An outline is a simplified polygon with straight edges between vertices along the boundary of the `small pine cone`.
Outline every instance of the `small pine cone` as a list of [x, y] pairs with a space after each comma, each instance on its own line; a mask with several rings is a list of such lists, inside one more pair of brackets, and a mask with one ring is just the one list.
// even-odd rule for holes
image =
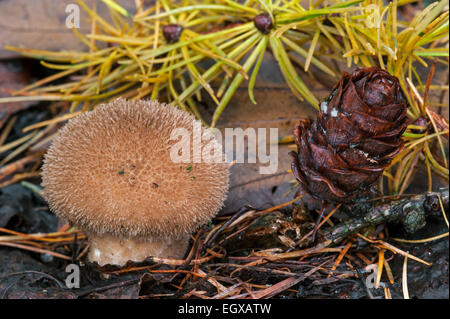
[[179, 39], [183, 30], [183, 27], [179, 25], [175, 24], [169, 24], [162, 27], [162, 29], [163, 35], [167, 42], [170, 44], [176, 43]]
[[329, 202], [349, 202], [358, 194], [367, 194], [372, 185], [377, 181], [391, 161], [403, 148], [403, 142], [401, 136], [407, 126], [406, 119], [407, 103], [400, 87], [398, 79], [387, 72], [376, 67], [356, 69], [352, 74], [345, 73], [332, 91], [328, 99], [321, 103], [321, 109], [316, 120], [312, 122], [304, 119], [299, 121], [294, 129], [294, 135], [297, 146], [297, 152], [291, 152], [293, 173], [303, 189], [314, 197]]
[[253, 21], [255, 26], [261, 33], [266, 34], [270, 33], [270, 31], [273, 27], [273, 22], [270, 15], [269, 14], [265, 12], [256, 16]]

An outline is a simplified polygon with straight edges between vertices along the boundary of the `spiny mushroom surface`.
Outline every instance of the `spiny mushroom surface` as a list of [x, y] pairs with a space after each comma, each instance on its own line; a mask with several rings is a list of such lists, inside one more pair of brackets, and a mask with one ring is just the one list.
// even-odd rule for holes
[[[98, 107], [93, 111], [84, 113], [71, 120], [62, 128], [45, 155], [42, 176], [43, 194], [53, 212], [85, 231], [90, 241], [89, 260], [101, 264], [124, 264], [129, 260], [140, 261], [149, 256], [172, 258], [182, 258], [187, 248], [190, 233], [209, 221], [220, 209], [227, 194], [229, 178], [228, 164], [224, 162], [222, 154], [210, 153], [213, 160], [208, 162], [193, 162], [193, 123], [202, 128], [202, 147], [209, 143], [218, 143], [209, 130], [201, 126], [195, 118], [186, 112], [155, 101], [128, 101], [124, 99], [118, 99]], [[171, 139], [172, 131], [181, 128], [190, 133], [190, 162], [182, 163], [172, 161], [170, 154], [172, 146], [180, 141]]]

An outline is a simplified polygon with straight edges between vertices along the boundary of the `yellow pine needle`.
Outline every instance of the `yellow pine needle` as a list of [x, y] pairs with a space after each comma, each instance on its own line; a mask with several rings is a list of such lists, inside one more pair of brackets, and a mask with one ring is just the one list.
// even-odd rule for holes
[[97, 65], [98, 64], [103, 63], [108, 59], [104, 58], [88, 62], [76, 64], [54, 64], [43, 61], [39, 62], [44, 66], [51, 69], [60, 70], [74, 70], [72, 69], [78, 70], [91, 66]]
[[408, 143], [406, 143], [405, 147], [408, 149], [410, 149], [421, 143], [427, 142], [427, 141], [432, 139], [437, 136], [444, 135], [449, 133], [449, 132], [448, 128], [447, 130], [436, 132], [438, 133], [429, 134], [424, 137]]
[[76, 112], [65, 114], [59, 117], [56, 117], [52, 119], [44, 121], [34, 124], [28, 126], [23, 129], [22, 132], [25, 133], [31, 130], [39, 128], [53, 124], [59, 123], [67, 120], [71, 118], [75, 117], [81, 113], [83, 112], [79, 111], [77, 112]]
[[[51, 134], [37, 142], [37, 143], [30, 147], [30, 151], [37, 151], [42, 150], [42, 149], [47, 147], [49, 145], [45, 145], [47, 144], [51, 141], [52, 141], [54, 137], [59, 133], [57, 131], [52, 134]], [[38, 167], [33, 168], [36, 169], [38, 169]]]
[[70, 100], [70, 98], [66, 98], [60, 95], [50, 94], [46, 95], [38, 95], [26, 96], [10, 97], [0, 98], [0, 104], [3, 103], [14, 103], [32, 101], [53, 101]]
[[449, 226], [449, 222], [445, 213], [445, 210], [443, 206], [442, 200], [440, 195], [438, 195], [438, 197], [440, 205], [441, 211], [443, 215], [443, 217], [447, 226], [448, 228]]
[[[231, 66], [244, 76], [245, 79], [249, 79], [246, 73], [243, 69], [241, 65], [228, 58], [227, 57], [212, 53], [194, 44], [191, 44], [192, 49], [198, 52], [215, 60], [220, 60], [224, 62], [226, 64]], [[224, 68], [224, 70], [227, 74], [227, 75], [231, 77], [232, 75], [230, 71], [226, 68]]]
[[[96, 34], [97, 32], [97, 25], [95, 17], [94, 17], [92, 18], [91, 19], [91, 26], [90, 33], [92, 34]], [[95, 43], [96, 43], [95, 39], [90, 39], [90, 41], [89, 52], [92, 53], [96, 51]], [[97, 14], [97, 4], [98, 3], [94, 2], [93, 7], [93, 9], [92, 9], [95, 14]], [[88, 73], [91, 73], [93, 68], [91, 65], [88, 69]]]
[[139, 81], [143, 83], [159, 83], [166, 82], [168, 78], [168, 76], [164, 74], [162, 74], [156, 77], [143, 76], [145, 77], [133, 75], [125, 76], [124, 79], [128, 81]]
[[[259, 13], [259, 10], [258, 10], [247, 5], [242, 5], [237, 2], [238, 1], [226, 0], [222, 0], [226, 3], [231, 7], [244, 11], [248, 12], [250, 14], [255, 15]], [[270, 10], [269, 10], [267, 11], [272, 11]], [[261, 0], [257, 0], [259, 1]]]
[[130, 16], [130, 15], [127, 10], [118, 4], [113, 0], [101, 0], [106, 4], [112, 9], [126, 17]]
[[391, 174], [391, 173], [385, 170], [383, 173], [383, 175], [389, 179], [389, 180], [394, 181], [395, 179]]
[[14, 236], [0, 236], [0, 241], [4, 242], [9, 241], [20, 241], [24, 239], [28, 239], [33, 240], [47, 242], [59, 242], [69, 240], [73, 240], [73, 236], [75, 233], [78, 234], [78, 238], [85, 238], [79, 230], [74, 230], [63, 232], [45, 233], [41, 233], [27, 234], [3, 228], [0, 228], [0, 232], [8, 233]]
[[413, 154], [411, 158], [410, 167], [408, 171], [407, 172], [405, 171], [406, 174], [401, 176], [401, 187], [399, 193], [399, 194], [403, 194], [403, 193], [408, 186], [409, 186], [410, 182], [412, 176], [415, 171], [416, 165], [420, 156], [422, 149], [418, 148]]
[[385, 251], [384, 249], [380, 249], [380, 250], [378, 253], [378, 269], [376, 281], [375, 285], [375, 289], [378, 289], [381, 280], [381, 276], [383, 271], [384, 261], [385, 260], [384, 255]]
[[409, 240], [397, 238], [391, 238], [394, 240], [398, 242], [414, 244], [419, 243], [424, 243], [434, 241], [439, 239], [444, 238], [449, 236], [449, 232], [443, 234], [427, 238], [418, 240]]
[[309, 69], [310, 64], [314, 53], [314, 51], [318, 42], [320, 34], [320, 29], [317, 29], [315, 33], [311, 42], [311, 43], [306, 60], [304, 69], [306, 73]]
[[17, 119], [17, 115], [16, 115], [12, 117], [4, 128], [0, 136], [0, 147], [3, 145], [10, 133]]
[[0, 154], [14, 148], [15, 147], [29, 140], [34, 137], [37, 133], [37, 131], [36, 131], [22, 137], [18, 139], [8, 143], [0, 147]]
[[88, 34], [87, 37], [94, 40], [97, 40], [109, 43], [127, 44], [129, 45], [140, 46], [138, 45], [146, 46], [151, 44], [150, 40], [149, 38], [139, 37], [132, 37], [124, 35], [120, 36], [122, 35], [113, 36], [101, 34]]
[[292, 63], [287, 54], [286, 50], [279, 39], [271, 37], [269, 40], [272, 51], [279, 65], [283, 75], [288, 85], [292, 88], [294, 88], [292, 91], [302, 102], [305, 98], [314, 108], [319, 109], [319, 102], [314, 95], [304, 83], [298, 75]]
[[[171, 69], [168, 74], [168, 89], [170, 93], [176, 99], [178, 99], [178, 94], [175, 89], [173, 83], [173, 70]], [[184, 102], [181, 102], [179, 103], [182, 109], [185, 110], [187, 109], [186, 104], [185, 106]], [[172, 56], [175, 52], [176, 51], [172, 51], [168, 54]], [[170, 96], [169, 94], [169, 103], [171, 103]], [[169, 66], [173, 63], [171, 62], [170, 61]]]
[[[441, 172], [446, 176], [448, 181], [449, 169], [441, 166], [436, 160], [432, 154], [429, 148], [429, 144], [428, 141], [425, 141], [425, 145], [424, 149], [428, 159], [429, 159], [434, 168], [440, 171]], [[448, 130], [447, 131], [448, 133]]]
[[268, 253], [264, 251], [256, 252], [253, 254], [256, 256], [261, 256], [269, 258], [279, 259], [290, 258], [296, 258], [313, 254], [317, 254], [333, 252], [339, 252], [342, 250], [339, 248], [326, 248], [332, 243], [331, 239], [321, 243], [311, 248], [300, 250], [293, 251], [282, 253], [276, 253], [270, 252]]
[[4, 242], [0, 242], [0, 246], [4, 246], [22, 249], [32, 251], [34, 252], [48, 254], [53, 256], [56, 257], [67, 260], [72, 260], [72, 258], [68, 256], [49, 250], [33, 247], [29, 245], [27, 245], [16, 243]]
[[407, 128], [408, 128], [408, 130], [414, 129], [419, 130], [424, 130], [427, 128], [424, 126], [422, 126], [410, 124]]
[[403, 67], [404, 66], [400, 67], [399, 73], [394, 73], [394, 74], [399, 80], [399, 82], [403, 92], [405, 92], [405, 95], [410, 106], [410, 110], [409, 108], [407, 114], [412, 118], [416, 118], [418, 117], [422, 114], [421, 113], [417, 105], [416, 100], [412, 98], [413, 94], [411, 88], [406, 86], [406, 82], [403, 76], [403, 74], [398, 74], [404, 72]]
[[[440, 147], [442, 155], [442, 159], [444, 160], [445, 166], [447, 168], [448, 168], [448, 164], [446, 156], [445, 150], [441, 137], [438, 135], [437, 137]], [[431, 122], [435, 131], [435, 132], [439, 132], [434, 118], [430, 113], [429, 108], [425, 106], [425, 110], [427, 115]]]
[[292, 24], [287, 24], [281, 27], [274, 31], [273, 31], [272, 35], [277, 37], [281, 37], [283, 34], [289, 30], [293, 29], [295, 30], [304, 25], [306, 25], [311, 22], [307, 21], [306, 19], [305, 21], [290, 23]]
[[257, 103], [254, 97], [254, 88], [256, 81], [257, 76], [265, 53], [265, 50], [261, 50], [261, 52], [258, 58], [254, 67], [253, 66], [253, 70], [248, 86], [248, 91], [249, 97], [253, 104], [257, 104]]
[[423, 107], [424, 103], [424, 102], [421, 96], [414, 85], [409, 77], [408, 78], [407, 76], [406, 81], [411, 89], [413, 91], [414, 95], [418, 101], [420, 106]]
[[431, 170], [439, 176], [441, 177], [448, 182], [449, 179], [448, 172], [444, 172], [436, 168], [435, 166], [431, 165]]
[[[359, 47], [354, 36], [352, 31], [350, 29], [348, 21], [348, 13], [344, 13], [344, 25], [349, 39], [352, 46], [354, 50], [359, 50]], [[354, 56], [354, 63], [357, 64], [358, 64], [358, 56]]]
[[230, 77], [226, 76], [225, 76], [220, 85], [217, 91], [217, 94], [216, 94], [218, 98], [222, 98], [222, 97], [225, 92], [230, 81]]
[[99, 71], [100, 67], [101, 66], [97, 66], [97, 67], [91, 70], [90, 71], [91, 67], [89, 67], [88, 72], [89, 72], [87, 75], [71, 88], [69, 90], [65, 91], [62, 92], [64, 92], [66, 96], [70, 95], [78, 89], [93, 77]]
[[392, 299], [391, 293], [389, 288], [388, 287], [384, 287], [385, 299]]
[[0, 184], [0, 188], [6, 187], [6, 186], [14, 184], [23, 180], [35, 177], [39, 177], [41, 174], [39, 171], [37, 172], [28, 172], [15, 174], [14, 176], [5, 182], [1, 183]]
[[[54, 124], [52, 124], [39, 132], [33, 132], [35, 133], [33, 137], [16, 149], [9, 154], [0, 162], [0, 166], [3, 165], [11, 160], [31, 146], [38, 141], [46, 134], [54, 128]], [[32, 132], [30, 135], [33, 134]]]
[[[264, 10], [264, 11], [268, 13], [272, 21], [275, 21], [273, 14], [272, 15], [272, 10], [267, 4], [265, 0], [257, 0], [260, 4]], [[266, 1], [269, 2], [272, 4], [272, 1]], [[224, 0], [228, 2], [230, 0]], [[246, 6], [242, 6], [246, 8], [248, 7]]]
[[87, 46], [88, 46], [91, 51], [95, 51], [98, 49], [94, 46], [93, 42], [88, 40], [84, 35], [79, 32], [77, 28], [72, 28], [72, 30], [77, 38]]
[[201, 75], [196, 68], [193, 63], [189, 62], [190, 58], [187, 47], [181, 47], [181, 50], [185, 60], [187, 64], [187, 66], [190, 72], [194, 77], [202, 86], [208, 93], [216, 104], [219, 104], [219, 101], [215, 95], [215, 94], [213, 90], [209, 84]]
[[384, 261], [384, 268], [386, 269], [386, 273], [388, 277], [389, 282], [392, 286], [395, 283], [391, 268], [387, 260], [385, 258]]
[[397, 12], [398, 0], [394, 0], [392, 3], [392, 15], [391, 13], [392, 21], [392, 33], [391, 37], [394, 41], [394, 46], [395, 48], [394, 53], [397, 54], [398, 45], [397, 34], [398, 36], [397, 23]]
[[106, 29], [107, 31], [116, 36], [120, 36], [121, 34], [122, 33], [113, 27], [96, 13], [92, 10], [81, 0], [77, 0], [78, 4], [90, 15], [92, 19], [94, 19]]
[[50, 61], [54, 61], [65, 62], [70, 61], [76, 58], [81, 58], [86, 56], [86, 52], [62, 51], [55, 52], [51, 51], [22, 48], [15, 47], [9, 46], [5, 46], [5, 49], [19, 53], [24, 56], [42, 60], [45, 59]]
[[[181, 12], [181, 14], [176, 18], [174, 14], [170, 14], [168, 15], [170, 23], [176, 24], [177, 23], [177, 19], [183, 20], [185, 16], [185, 12]], [[164, 10], [170, 12], [171, 10], [167, 1], [163, 0], [159, 0], [162, 4], [164, 8]]]
[[411, 163], [410, 159], [413, 157], [414, 153], [417, 149], [403, 157], [398, 166], [396, 170], [395, 175], [393, 180], [394, 184], [393, 185], [395, 193], [398, 193], [400, 185], [402, 181], [401, 176], [402, 178], [403, 173], [409, 169], [411, 164]]
[[129, 46], [124, 44], [124, 46], [127, 51], [132, 59], [138, 64], [140, 69], [143, 76], [145, 76], [146, 73], [142, 62], [141, 59], [140, 60], [134, 51], [133, 53], [133, 51]]
[[373, 262], [366, 257], [366, 256], [361, 253], [356, 253], [357, 256], [367, 265], [373, 264], [371, 263]]
[[231, 6], [210, 4], [198, 4], [194, 5], [184, 6], [157, 14], [152, 15], [138, 18], [138, 21], [142, 20], [143, 21], [156, 20], [169, 16], [174, 16], [180, 13], [184, 12], [188, 12], [194, 10], [207, 10], [205, 9], [214, 10], [218, 10], [218, 11], [222, 10], [226, 12], [229, 11], [235, 12], [239, 10]]
[[331, 276], [333, 272], [341, 262], [344, 257], [347, 253], [348, 251], [351, 247], [353, 243], [352, 241], [349, 241], [342, 250], [336, 259], [333, 266], [332, 267], [330, 272], [328, 275], [329, 278]]
[[138, 94], [131, 99], [134, 100], [138, 100], [144, 97], [145, 96], [149, 95], [152, 91], [153, 90], [153, 86], [147, 86], [142, 88], [141, 87], [138, 91]]
[[389, 250], [394, 253], [399, 254], [403, 256], [407, 256], [407, 257], [431, 267], [431, 263], [427, 262], [404, 251], [384, 241], [380, 240], [372, 240], [359, 233], [356, 235], [367, 241], [373, 244], [378, 244], [382, 247], [379, 248], [384, 248]]
[[280, 137], [278, 141], [278, 144], [285, 144], [292, 143], [294, 142], [294, 138], [293, 135], [288, 135], [286, 136]]
[[107, 59], [102, 65], [99, 72], [97, 83], [97, 94], [100, 94], [102, 85], [102, 81], [105, 76], [107, 76], [110, 71], [114, 59], [115, 59], [117, 52], [118, 51], [113, 51], [109, 57]]
[[426, 156], [425, 158], [425, 162], [427, 171], [428, 183], [428, 191], [431, 192], [432, 190], [432, 177], [430, 163], [428, 158]]
[[343, 50], [340, 44], [336, 39], [335, 37], [331, 35], [331, 33], [327, 30], [323, 24], [318, 21], [317, 20], [317, 25], [320, 30], [326, 37], [331, 43], [334, 47], [335, 48], [341, 51], [343, 51]]
[[[306, 58], [308, 57], [308, 52], [287, 37], [283, 36], [279, 37], [288, 47], [296, 52], [300, 55]], [[311, 57], [311, 61], [310, 62], [314, 64], [317, 68], [330, 75], [334, 77], [336, 77], [336, 73], [332, 70], [324, 63], [312, 55]], [[295, 60], [292, 56], [290, 57], [294, 60]]]
[[402, 283], [402, 287], [403, 295], [404, 299], [409, 299], [408, 285], [407, 282], [407, 261], [408, 257], [406, 256], [405, 255], [403, 266]]
[[[336, 23], [334, 25], [339, 34], [342, 38], [344, 43], [344, 49], [346, 53], [352, 49], [349, 41], [345, 33], [340, 25]], [[352, 61], [352, 57], [350, 56], [348, 57], [347, 58], [347, 67], [351, 67]], [[331, 21], [333, 21], [332, 19]]]
[[[212, 119], [211, 127], [214, 127], [218, 120], [222, 112], [225, 108], [231, 98], [233, 94], [237, 89], [240, 84], [243, 80], [243, 77], [239, 72], [234, 78], [232, 82], [229, 87], [224, 94], [220, 102], [217, 106]], [[268, 37], [258, 36], [257, 39], [258, 43], [243, 65], [244, 72], [248, 72], [251, 67], [253, 66], [261, 52], [266, 50], [268, 43]], [[251, 47], [247, 48], [250, 49]]]
[[71, 74], [76, 72], [85, 67], [83, 65], [82, 67], [70, 69], [57, 73], [35, 82], [32, 84], [25, 87], [14, 93], [14, 95], [18, 95], [22, 94], [27, 91], [29, 91], [32, 89], [36, 88], [53, 81]]

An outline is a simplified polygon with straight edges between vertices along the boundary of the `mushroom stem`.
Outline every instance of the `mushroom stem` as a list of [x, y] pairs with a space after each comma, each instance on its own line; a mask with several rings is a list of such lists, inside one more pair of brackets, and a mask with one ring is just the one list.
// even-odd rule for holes
[[101, 266], [108, 264], [125, 265], [129, 260], [136, 261], [142, 261], [149, 256], [162, 257], [171, 259], [182, 259], [187, 249], [189, 240], [189, 235], [187, 234], [183, 237], [179, 239], [152, 239], [130, 238], [123, 238], [110, 235], [104, 235], [100, 237], [94, 234], [90, 234], [89, 239], [90, 243], [90, 247], [87, 259], [91, 262], [96, 262]]

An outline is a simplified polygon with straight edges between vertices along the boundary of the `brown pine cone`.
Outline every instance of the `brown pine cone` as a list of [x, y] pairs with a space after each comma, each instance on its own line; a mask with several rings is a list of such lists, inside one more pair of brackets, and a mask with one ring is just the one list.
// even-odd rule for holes
[[179, 25], [175, 24], [169, 24], [162, 27], [162, 32], [164, 37], [169, 44], [171, 44], [176, 43], [179, 39], [183, 30], [183, 27]]
[[291, 166], [294, 175], [300, 183], [303, 189], [314, 197], [329, 203], [346, 202], [351, 200], [358, 194], [367, 193], [372, 185], [378, 180], [383, 171], [403, 148], [403, 142], [401, 136], [407, 126], [406, 119], [407, 102], [402, 92], [397, 78], [387, 72], [376, 67], [356, 69], [352, 74], [344, 73], [327, 100], [321, 103], [321, 109], [316, 120], [312, 122], [304, 119], [299, 121], [293, 131], [298, 152], [291, 152], [292, 162]]

